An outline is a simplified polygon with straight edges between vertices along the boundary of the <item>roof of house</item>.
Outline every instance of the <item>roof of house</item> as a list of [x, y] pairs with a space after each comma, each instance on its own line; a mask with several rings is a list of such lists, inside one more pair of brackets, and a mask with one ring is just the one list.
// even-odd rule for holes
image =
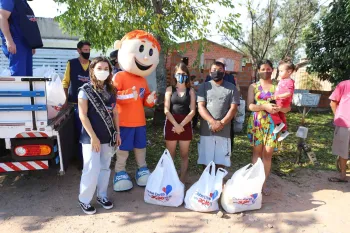
[[[208, 42], [224, 48], [231, 50], [237, 53], [239, 53], [245, 56], [245, 54], [241, 52], [238, 51], [226, 46], [215, 42], [205, 38], [204, 40], [208, 41]], [[187, 41], [179, 43], [179, 45], [188, 43], [192, 43], [198, 41], [200, 41], [200, 39], [196, 40], [190, 41]]]

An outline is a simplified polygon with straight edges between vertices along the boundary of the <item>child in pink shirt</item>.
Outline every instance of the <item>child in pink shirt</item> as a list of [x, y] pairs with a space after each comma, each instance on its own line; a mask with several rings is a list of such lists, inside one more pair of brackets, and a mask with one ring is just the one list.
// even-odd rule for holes
[[[294, 72], [295, 68], [294, 64], [288, 61], [282, 61], [278, 67], [279, 71], [280, 80], [274, 95], [272, 98], [278, 106], [283, 108], [290, 107], [294, 91], [294, 81], [290, 77], [293, 72]], [[285, 113], [279, 112], [275, 114], [271, 114], [272, 119], [277, 126], [272, 133], [278, 134], [282, 129], [282, 135], [278, 138], [278, 142], [283, 140], [290, 134], [287, 130], [287, 123]]]

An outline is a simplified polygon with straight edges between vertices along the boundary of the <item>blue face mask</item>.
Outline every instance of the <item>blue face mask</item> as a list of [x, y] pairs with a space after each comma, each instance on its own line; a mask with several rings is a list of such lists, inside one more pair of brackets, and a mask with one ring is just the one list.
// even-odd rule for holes
[[184, 74], [175, 74], [175, 77], [178, 83], [182, 84], [185, 83], [188, 78], [188, 75]]

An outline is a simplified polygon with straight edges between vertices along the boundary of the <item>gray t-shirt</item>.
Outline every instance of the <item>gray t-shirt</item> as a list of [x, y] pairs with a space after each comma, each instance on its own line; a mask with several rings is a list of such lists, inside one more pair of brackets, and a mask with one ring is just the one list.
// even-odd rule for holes
[[[231, 104], [239, 104], [240, 102], [239, 92], [233, 84], [229, 82], [225, 81], [220, 85], [218, 85], [213, 81], [203, 83], [199, 88], [197, 95], [197, 102], [206, 102], [206, 107], [208, 111], [215, 120], [221, 120], [225, 117], [228, 112], [230, 108]], [[218, 136], [230, 138], [230, 132], [231, 124], [226, 124], [223, 129], [219, 132], [214, 133], [208, 128], [210, 127], [208, 122], [202, 119], [201, 118], [200, 129], [200, 136], [209, 136], [213, 135]]]

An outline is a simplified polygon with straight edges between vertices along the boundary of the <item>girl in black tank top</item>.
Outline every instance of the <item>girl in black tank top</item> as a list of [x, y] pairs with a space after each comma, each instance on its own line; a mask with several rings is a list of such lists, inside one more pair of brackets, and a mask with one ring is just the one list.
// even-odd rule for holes
[[168, 87], [165, 95], [164, 112], [166, 116], [166, 120], [164, 130], [166, 146], [173, 158], [175, 157], [177, 142], [179, 142], [181, 159], [181, 169], [180, 180], [185, 183], [188, 164], [188, 158], [189, 146], [192, 139], [192, 128], [191, 123], [192, 119], [195, 114], [195, 108], [196, 98], [194, 90], [190, 86], [189, 70], [184, 63], [179, 63], [175, 68], [174, 81], [176, 85]]

